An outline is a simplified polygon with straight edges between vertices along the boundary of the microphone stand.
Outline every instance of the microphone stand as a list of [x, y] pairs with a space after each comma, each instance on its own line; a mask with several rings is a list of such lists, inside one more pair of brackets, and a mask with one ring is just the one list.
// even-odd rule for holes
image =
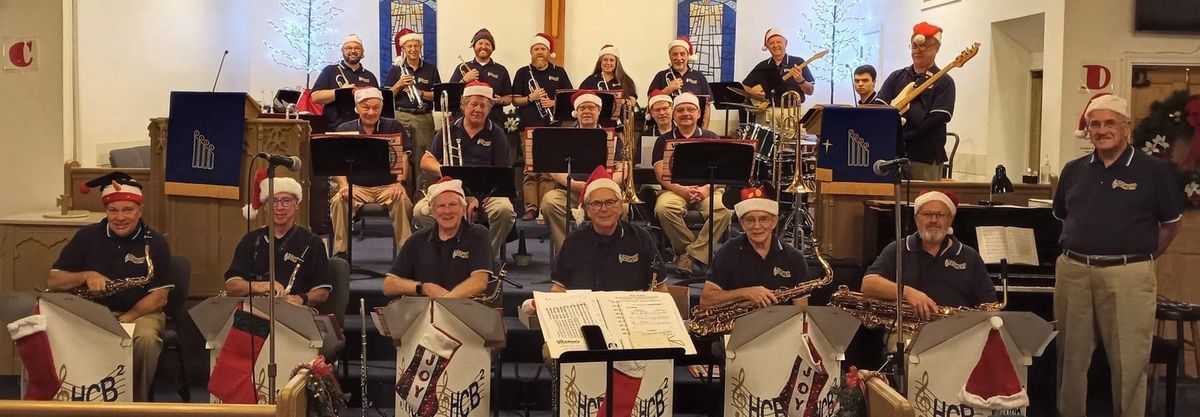
[[[276, 351], [276, 326], [275, 305], [277, 295], [274, 282], [276, 275], [276, 250], [277, 238], [272, 227], [268, 227], [269, 254], [268, 259], [268, 274], [271, 284], [268, 291], [268, 313], [270, 320], [270, 325], [268, 339], [268, 347], [269, 353], [267, 369], [268, 387], [268, 404], [272, 405], [276, 404], [276, 380], [277, 374]], [[274, 209], [274, 185], [275, 169], [278, 164], [268, 159], [267, 179], [270, 210]]]
[[896, 285], [897, 289], [896, 299], [897, 303], [895, 322], [896, 330], [898, 334], [895, 351], [892, 358], [893, 370], [896, 380], [897, 391], [902, 394], [907, 394], [907, 388], [905, 354], [905, 346], [902, 309], [904, 285], [904, 274], [902, 270], [904, 245], [901, 224], [902, 220], [901, 185], [907, 161], [901, 161], [896, 167], [897, 180], [894, 184], [894, 221]]

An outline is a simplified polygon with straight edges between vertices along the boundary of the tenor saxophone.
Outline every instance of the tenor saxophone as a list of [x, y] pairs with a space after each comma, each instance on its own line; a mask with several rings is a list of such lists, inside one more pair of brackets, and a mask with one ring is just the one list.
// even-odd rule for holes
[[152, 258], [150, 255], [150, 245], [147, 237], [145, 248], [143, 253], [147, 268], [147, 274], [143, 276], [131, 277], [120, 280], [109, 282], [103, 291], [96, 292], [90, 291], [86, 283], [67, 292], [79, 297], [93, 301], [108, 297], [122, 291], [133, 288], [143, 287], [149, 283], [154, 277], [154, 266]]
[[[733, 330], [735, 319], [761, 309], [757, 304], [745, 302], [735, 302], [722, 305], [712, 306], [697, 306], [691, 310], [690, 319], [686, 324], [689, 332], [698, 337], [727, 333]], [[812, 280], [802, 282], [794, 286], [776, 289], [772, 292], [779, 303], [785, 303], [809, 294], [817, 288], [830, 284], [833, 278], [833, 272], [829, 264], [821, 255], [818, 244], [814, 238], [813, 245], [814, 254], [823, 269], [823, 276]]]
[[1004, 280], [1003, 296], [1001, 302], [983, 303], [973, 308], [969, 307], [958, 307], [938, 306], [928, 320], [922, 320], [908, 302], [901, 301], [876, 299], [858, 292], [850, 291], [845, 285], [841, 286], [831, 295], [830, 304], [841, 308], [860, 320], [865, 327], [872, 328], [877, 328], [881, 327], [892, 332], [897, 331], [895, 323], [896, 308], [900, 307], [903, 318], [902, 333], [908, 337], [914, 337], [925, 324], [963, 312], [978, 311], [999, 311], [1004, 309], [1007, 303], [1007, 281]]

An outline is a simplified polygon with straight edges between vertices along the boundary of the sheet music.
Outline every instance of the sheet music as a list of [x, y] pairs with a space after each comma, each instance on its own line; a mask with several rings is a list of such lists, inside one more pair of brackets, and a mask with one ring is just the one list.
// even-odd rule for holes
[[622, 349], [672, 347], [684, 348], [687, 354], [695, 354], [695, 349], [685, 328], [674, 301], [668, 293], [633, 291], [629, 292], [584, 292], [556, 293], [534, 292], [537, 315], [551, 357], [557, 358], [562, 352], [587, 349], [580, 330], [580, 326], [592, 324], [600, 326], [611, 349]]
[[1037, 266], [1039, 262], [1036, 243], [1033, 229], [1029, 228], [1002, 226], [977, 226], [976, 231], [979, 253], [984, 262], [988, 264], [998, 264], [1002, 258], [1007, 258], [1010, 264], [1019, 264]]
[[580, 329], [583, 325], [597, 325], [602, 329], [606, 342], [619, 344], [608, 330], [598, 301], [589, 293], [551, 293], [534, 291], [534, 298], [539, 322], [551, 357], [557, 358], [563, 351], [588, 350]]

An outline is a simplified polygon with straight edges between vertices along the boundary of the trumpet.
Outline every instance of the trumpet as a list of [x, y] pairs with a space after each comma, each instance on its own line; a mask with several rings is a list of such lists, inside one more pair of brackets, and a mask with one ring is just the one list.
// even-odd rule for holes
[[459, 71], [461, 76], [465, 79], [466, 75], [471, 69], [469, 65], [466, 62], [461, 55], [456, 56], [460, 61], [461, 64], [457, 67]]
[[[667, 72], [665, 76], [665, 80], [668, 85], [674, 81], [679, 78], [675, 74], [673, 69], [668, 68]], [[678, 90], [676, 90], [669, 95], [672, 97], [674, 97], [681, 93], [682, 88]]]
[[442, 110], [442, 128], [441, 132], [443, 163], [444, 166], [460, 166], [462, 163], [462, 156], [461, 139], [454, 139], [454, 143], [451, 142], [452, 138], [451, 129], [452, 122], [450, 117], [449, 100], [448, 92], [443, 90], [439, 99]]
[[[416, 88], [416, 83], [414, 77], [414, 83], [409, 85], [406, 89], [406, 92], [411, 102], [415, 104], [417, 109], [422, 109], [425, 104], [422, 100], [419, 92]], [[402, 62], [399, 64], [400, 68], [401, 76], [413, 76], [408, 69], [406, 63]]]
[[[540, 117], [546, 120], [551, 124], [556, 122], [553, 111], [543, 106], [540, 100], [533, 102], [537, 109]], [[536, 79], [533, 75], [531, 66], [530, 69], [530, 78], [527, 83], [527, 86], [530, 92], [542, 89]]]

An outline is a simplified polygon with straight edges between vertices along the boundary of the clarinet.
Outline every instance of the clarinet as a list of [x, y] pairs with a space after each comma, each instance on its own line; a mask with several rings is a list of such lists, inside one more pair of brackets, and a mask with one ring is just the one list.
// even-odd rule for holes
[[368, 378], [367, 355], [367, 314], [365, 308], [365, 299], [360, 298], [359, 304], [361, 325], [360, 340], [361, 345], [360, 354], [360, 375], [361, 405], [361, 416], [366, 417], [368, 408], [372, 405], [368, 398]]

